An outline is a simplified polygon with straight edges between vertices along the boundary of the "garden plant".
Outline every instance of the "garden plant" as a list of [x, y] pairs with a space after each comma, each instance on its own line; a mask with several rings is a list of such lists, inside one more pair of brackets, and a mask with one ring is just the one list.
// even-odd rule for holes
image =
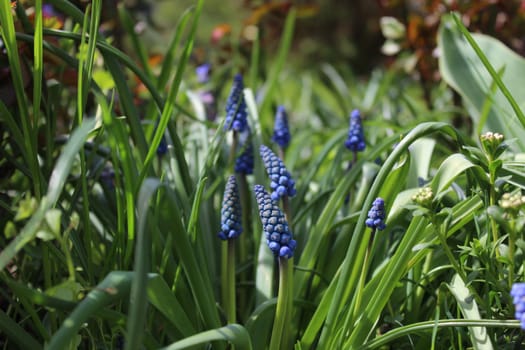
[[[266, 50], [263, 30], [251, 35], [248, 42], [228, 37], [208, 55], [224, 55], [214, 61], [197, 58], [197, 37], [206, 1], [200, 0], [180, 13], [160, 59], [150, 53], [132, 11], [118, 2], [16, 1], [0, 0], [0, 345], [1, 349], [272, 349], [520, 349], [525, 343], [525, 273], [524, 269], [525, 183], [525, 60], [492, 36], [468, 32], [459, 13], [442, 13], [436, 39], [439, 80], [423, 84], [405, 69], [409, 48], [400, 51], [389, 67], [379, 66], [363, 79], [348, 66], [323, 63], [307, 68], [291, 65], [297, 21], [305, 11], [291, 2], [275, 7], [285, 15], [275, 51]], [[383, 29], [387, 38], [401, 38], [405, 30], [400, 22], [386, 19]]]

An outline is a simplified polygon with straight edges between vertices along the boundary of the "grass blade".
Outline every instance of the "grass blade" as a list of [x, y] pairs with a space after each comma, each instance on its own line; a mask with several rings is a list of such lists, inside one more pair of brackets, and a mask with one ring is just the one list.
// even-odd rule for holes
[[0, 270], [3, 270], [7, 265], [22, 248], [34, 238], [41, 223], [49, 209], [54, 208], [58, 200], [68, 176], [76, 155], [83, 146], [86, 139], [96, 123], [96, 119], [88, 119], [73, 132], [68, 143], [63, 150], [50, 177], [47, 195], [41, 201], [38, 209], [18, 235], [4, 248], [0, 254]]
[[237, 350], [252, 350], [252, 345], [249, 334], [243, 326], [236, 324], [231, 324], [224, 327], [203, 332], [185, 339], [177, 342], [169, 346], [159, 349], [160, 350], [180, 350], [203, 344], [206, 344], [215, 341], [229, 341]]

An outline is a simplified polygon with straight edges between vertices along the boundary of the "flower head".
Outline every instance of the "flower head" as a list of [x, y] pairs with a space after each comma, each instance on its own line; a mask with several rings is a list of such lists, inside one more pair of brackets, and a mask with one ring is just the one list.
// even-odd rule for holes
[[350, 125], [347, 139], [345, 142], [345, 147], [351, 151], [356, 152], [363, 151], [366, 147], [363, 128], [362, 125], [361, 116], [359, 110], [356, 109], [351, 112], [350, 119]]
[[290, 173], [289, 173], [281, 159], [274, 154], [266, 145], [260, 145], [260, 154], [267, 172], [271, 180], [270, 187], [273, 191], [271, 195], [272, 200], [276, 201], [283, 196], [287, 196], [291, 197], [296, 194], [295, 183]]
[[486, 132], [480, 136], [481, 145], [485, 152], [491, 157], [495, 159], [496, 158], [503, 153], [503, 151], [509, 146], [504, 143], [505, 138], [503, 134], [491, 132]]
[[226, 106], [226, 111], [225, 130], [233, 130], [239, 132], [241, 132], [245, 130], [248, 124], [247, 121], [247, 115], [246, 106], [243, 93], [244, 85], [242, 75], [237, 74], [234, 79], [230, 94], [227, 101]]
[[252, 144], [248, 142], [244, 146], [241, 154], [237, 158], [235, 164], [235, 172], [238, 173], [247, 175], [253, 173], [254, 163], [254, 157], [253, 148]]
[[276, 111], [274, 127], [274, 132], [272, 137], [272, 141], [276, 142], [281, 148], [286, 148], [290, 141], [291, 137], [288, 124], [288, 117], [284, 106], [279, 106]]
[[195, 72], [197, 79], [198, 83], [206, 83], [209, 81], [211, 72], [211, 64], [207, 63], [205, 63], [196, 67]]
[[515, 317], [521, 324], [521, 328], [525, 330], [525, 283], [514, 283], [511, 289], [510, 294], [513, 298], [513, 303], [515, 307]]
[[165, 137], [163, 136], [157, 148], [156, 152], [158, 156], [161, 156], [166, 154], [168, 150], [168, 147], [167, 142]]
[[233, 239], [239, 236], [242, 232], [242, 226], [241, 221], [242, 219], [240, 202], [237, 183], [235, 176], [231, 175], [228, 179], [225, 189], [224, 194], [221, 212], [221, 229], [217, 236], [223, 240]]
[[378, 197], [374, 201], [371, 208], [368, 212], [368, 217], [365, 223], [369, 227], [373, 229], [383, 230], [386, 226], [384, 222], [385, 218], [384, 200]]
[[259, 214], [268, 246], [276, 256], [279, 256], [288, 259], [292, 257], [297, 244], [292, 235], [285, 217], [281, 210], [273, 201], [262, 185], [255, 185], [254, 190], [259, 210]]
[[424, 187], [420, 188], [416, 194], [412, 196], [412, 200], [417, 204], [423, 206], [421, 207], [429, 208], [431, 207], [434, 196], [433, 192], [431, 188], [431, 187], [426, 186], [428, 187]]

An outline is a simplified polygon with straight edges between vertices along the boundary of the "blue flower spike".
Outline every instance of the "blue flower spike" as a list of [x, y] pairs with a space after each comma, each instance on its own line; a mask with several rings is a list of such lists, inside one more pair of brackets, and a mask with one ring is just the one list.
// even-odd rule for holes
[[356, 109], [351, 112], [350, 119], [350, 125], [347, 139], [345, 142], [345, 147], [353, 152], [357, 152], [364, 151], [366, 146], [363, 128], [362, 125], [361, 115], [359, 110]]
[[371, 227], [369, 228], [380, 230], [384, 230], [386, 227], [384, 220], [385, 220], [385, 215], [384, 200], [378, 197], [374, 201], [371, 208], [368, 212], [368, 216], [366, 222], [366, 226]]
[[245, 101], [243, 92], [244, 88], [243, 78], [241, 74], [235, 75], [231, 91], [226, 104], [226, 109], [225, 130], [233, 130], [237, 132], [242, 132], [246, 129], [248, 124], [247, 119], [247, 109]]
[[165, 136], [163, 136], [157, 148], [156, 152], [158, 156], [162, 156], [166, 154], [168, 151], [168, 145]]
[[288, 116], [284, 106], [279, 106], [276, 112], [274, 126], [274, 132], [272, 137], [272, 141], [276, 143], [283, 149], [287, 148], [290, 142], [291, 138], [288, 123]]
[[513, 303], [515, 307], [515, 317], [520, 323], [522, 329], [525, 330], [525, 283], [514, 283], [511, 289], [510, 294], [513, 298]]
[[218, 234], [218, 237], [223, 240], [227, 240], [237, 238], [242, 232], [242, 217], [240, 201], [237, 182], [235, 176], [231, 175], [228, 179], [225, 189], [224, 194], [221, 212], [221, 230]]
[[242, 152], [237, 158], [235, 164], [235, 172], [239, 174], [250, 175], [248, 174], [253, 174], [254, 162], [254, 154], [253, 145], [248, 142], [243, 147]]
[[197, 79], [198, 83], [206, 83], [209, 81], [211, 73], [211, 64], [207, 63], [205, 63], [196, 67], [195, 72]]
[[270, 187], [273, 191], [271, 195], [272, 200], [276, 201], [285, 196], [292, 197], [296, 194], [295, 183], [291, 175], [286, 168], [282, 160], [278, 157], [265, 145], [260, 145], [260, 154], [267, 172], [271, 180]]
[[255, 185], [254, 190], [259, 210], [259, 214], [268, 246], [275, 255], [289, 260], [293, 255], [297, 244], [293, 238], [284, 214], [271, 198], [262, 185]]

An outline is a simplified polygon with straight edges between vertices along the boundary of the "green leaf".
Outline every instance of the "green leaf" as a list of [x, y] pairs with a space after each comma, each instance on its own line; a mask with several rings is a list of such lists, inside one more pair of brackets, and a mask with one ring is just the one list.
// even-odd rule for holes
[[56, 209], [51, 209], [46, 213], [45, 217], [45, 221], [47, 225], [50, 230], [56, 237], [60, 237], [61, 225], [61, 219], [62, 213], [60, 210]]
[[87, 119], [74, 131], [62, 152], [50, 177], [47, 196], [41, 200], [39, 208], [34, 214], [19, 234], [8, 246], [4, 248], [0, 254], [0, 270], [3, 270], [15, 255], [28, 243], [33, 240], [48, 210], [55, 206], [65, 184], [74, 160], [77, 154], [95, 125], [96, 119]]
[[156, 276], [149, 279], [147, 292], [148, 298], [152, 305], [168, 319], [179, 331], [185, 338], [196, 333], [195, 329], [180, 303], [161, 276]]
[[50, 288], [46, 290], [46, 294], [52, 297], [67, 301], [77, 301], [79, 293], [84, 289], [80, 284], [72, 280], [68, 280], [64, 282]]
[[37, 210], [38, 206], [37, 200], [33, 197], [29, 197], [21, 200], [20, 203], [17, 213], [14, 219], [14, 221], [20, 221], [28, 218], [33, 215], [33, 213]]
[[437, 196], [447, 189], [456, 178], [462, 174], [468, 169], [477, 166], [461, 154], [452, 154], [442, 163], [432, 181], [432, 185], [431, 186], [434, 194]]
[[205, 344], [215, 341], [227, 341], [233, 344], [237, 350], [252, 350], [252, 346], [249, 334], [243, 326], [236, 324], [231, 324], [224, 327], [203, 332], [187, 338], [172, 344], [170, 346], [159, 349], [160, 350], [177, 350], [186, 349], [196, 345]]
[[93, 79], [99, 87], [103, 90], [107, 90], [112, 89], [115, 87], [115, 83], [112, 76], [108, 71], [101, 69], [95, 69], [93, 72]]
[[[464, 317], [469, 320], [483, 320], [479, 312], [478, 307], [472, 295], [460, 277], [456, 274], [452, 279], [451, 283], [448, 287], [456, 299]], [[469, 327], [469, 334], [475, 350], [492, 350], [493, 348], [490, 338], [485, 327]]]
[[112, 302], [120, 299], [129, 294], [133, 272], [114, 271], [107, 275], [105, 279], [94, 288], [64, 321], [59, 329], [52, 337], [47, 347], [48, 350], [64, 350], [77, 334], [78, 331], [88, 318], [97, 313], [98, 310]]
[[0, 330], [2, 333], [2, 338], [7, 338], [14, 343], [11, 345], [17, 344], [19, 349], [30, 349], [35, 350], [42, 349], [42, 346], [28, 333], [16, 322], [9, 317], [3, 310], [0, 310]]
[[[492, 103], [485, 126], [486, 130], [504, 134], [507, 139], [517, 138], [517, 148], [523, 149], [525, 145], [525, 131], [522, 124], [516, 117], [516, 108], [521, 109], [525, 106], [525, 86], [522, 82], [522, 73], [525, 69], [525, 60], [496, 39], [480, 34], [470, 34], [474, 41], [479, 47], [479, 52], [475, 50], [464, 38], [460, 27], [456, 25], [452, 15], [443, 16], [439, 31], [438, 44], [441, 54], [439, 61], [439, 67], [443, 79], [457, 91], [472, 110], [475, 124], [479, 122], [486, 99], [490, 98]], [[501, 82], [505, 88], [502, 93], [502, 86], [498, 84], [499, 89], [495, 93], [491, 93], [491, 86], [498, 74], [488, 72], [485, 66], [489, 62], [496, 71], [502, 71]], [[512, 105], [512, 98], [521, 103], [517, 107]]]

